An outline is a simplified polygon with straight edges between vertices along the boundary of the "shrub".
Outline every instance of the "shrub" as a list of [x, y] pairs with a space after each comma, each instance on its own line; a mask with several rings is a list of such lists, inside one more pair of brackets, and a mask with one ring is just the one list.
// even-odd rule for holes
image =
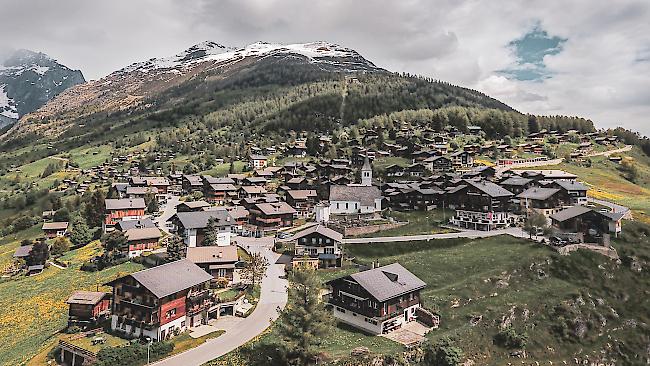
[[[125, 346], [103, 348], [98, 352], [96, 366], [110, 366], [114, 365], [131, 366], [141, 365], [147, 362], [147, 344], [133, 343]], [[174, 347], [171, 342], [163, 341], [161, 342], [155, 342], [151, 344], [149, 349], [150, 353], [150, 357], [152, 361], [160, 359], [171, 353]]]
[[528, 338], [527, 333], [519, 333], [511, 326], [510, 326], [500, 331], [495, 337], [494, 340], [496, 345], [509, 349], [520, 349], [525, 348]]
[[463, 351], [458, 347], [453, 345], [451, 340], [448, 338], [443, 338], [433, 345], [426, 346], [423, 365], [428, 366], [455, 366], [460, 365], [463, 357]]

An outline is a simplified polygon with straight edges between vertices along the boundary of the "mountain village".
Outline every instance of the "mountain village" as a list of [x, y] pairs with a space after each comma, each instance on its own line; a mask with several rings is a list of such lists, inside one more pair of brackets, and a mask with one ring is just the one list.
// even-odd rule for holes
[[[173, 170], [164, 175], [141, 164], [143, 153], [114, 156], [93, 168], [64, 167], [78, 178], [62, 180], [54, 190], [80, 196], [101, 190], [101, 243], [110, 254], [92, 257], [81, 270], [96, 270], [129, 260], [144, 264], [145, 270], [105, 279], [104, 285], [112, 291], [74, 291], [65, 302], [69, 308], [68, 329], [74, 329], [56, 345], [62, 365], [93, 365], [99, 346], [143, 338], [150, 344], [187, 334], [196, 338], [219, 332], [234, 333], [227, 325], [255, 318], [261, 333], [269, 324], [255, 317], [256, 312], [276, 311], [262, 301], [270, 287], [282, 293], [276, 305], [283, 308], [287, 301], [284, 273], [307, 268], [318, 272], [344, 268], [355, 270], [328, 281], [321, 295], [336, 320], [369, 334], [385, 337], [408, 348], [423, 342], [424, 336], [445, 321], [444, 310], [426, 308], [420, 301], [420, 291], [429, 285], [398, 263], [359, 264], [346, 253], [349, 246], [385, 242], [401, 247], [409, 242], [445, 238], [477, 238], [505, 235], [529, 240], [565, 254], [580, 247], [610, 256], [617, 256], [609, 242], [621, 234], [622, 220], [631, 218], [629, 209], [594, 197], [589, 193], [598, 189], [582, 183], [577, 175], [553, 168], [564, 160], [585, 161], [591, 156], [604, 155], [613, 163], [621, 164], [620, 153], [629, 150], [614, 135], [540, 130], [518, 141], [486, 140], [480, 127], [470, 126], [466, 131], [421, 129], [395, 121], [397, 133], [386, 143], [381, 129], [363, 129], [357, 138], [347, 137], [349, 148], [337, 150], [338, 158], [325, 158], [321, 152], [330, 150], [333, 136], [319, 135], [317, 143], [300, 136], [293, 142], [262, 148], [251, 142], [247, 147], [248, 155], [234, 158], [245, 163], [241, 171], [234, 172], [234, 163], [220, 162], [231, 170], [219, 176], [193, 174]], [[65, 268], [66, 262], [50, 255], [56, 242], [70, 236], [76, 227], [54, 211], [43, 212], [42, 238], [15, 249], [15, 264], [6, 271], [7, 276], [40, 276], [52, 266]], [[426, 220], [426, 230], [398, 235], [385, 234], [409, 228], [408, 216], [430, 213], [436, 218]], [[563, 158], [551, 153], [571, 142], [579, 144]], [[234, 346], [242, 345], [259, 334], [239, 334]], [[215, 349], [206, 361], [230, 351]], [[160, 365], [186, 364], [171, 357]], [[174, 155], [156, 156], [156, 161], [174, 159]], [[316, 143], [315, 155], [308, 154], [308, 145]]]

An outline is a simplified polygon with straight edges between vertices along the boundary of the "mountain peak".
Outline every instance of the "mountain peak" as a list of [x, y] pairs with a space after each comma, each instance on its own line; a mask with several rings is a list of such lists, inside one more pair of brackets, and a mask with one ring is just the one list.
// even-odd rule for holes
[[51, 99], [71, 86], [76, 85], [85, 81], [80, 71], [74, 71], [56, 61], [46, 54], [25, 49], [19, 49], [3, 62], [3, 66], [0, 66], [0, 126], [9, 123], [18, 118], [39, 108]]
[[42, 65], [51, 63], [56, 61], [46, 54], [41, 52], [37, 52], [25, 49], [20, 49], [15, 51], [14, 51], [12, 55], [7, 58], [2, 64], [6, 67], [12, 67], [30, 65]]

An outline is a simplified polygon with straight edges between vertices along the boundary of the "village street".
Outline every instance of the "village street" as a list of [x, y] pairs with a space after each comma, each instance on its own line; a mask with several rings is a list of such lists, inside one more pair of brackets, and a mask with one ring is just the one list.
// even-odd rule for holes
[[164, 204], [164, 208], [159, 216], [153, 220], [161, 230], [168, 234], [169, 234], [169, 230], [166, 226], [166, 222], [173, 216], [176, 214], [176, 208], [180, 201], [180, 197], [173, 195], [169, 195], [168, 201]]
[[227, 317], [221, 328], [218, 321], [212, 325], [217, 329], [223, 329], [227, 332], [215, 339], [209, 340], [200, 346], [174, 356], [155, 363], [160, 366], [181, 366], [200, 365], [226, 354], [246, 343], [264, 331], [279, 315], [278, 310], [284, 308], [287, 302], [287, 281], [284, 277], [284, 265], [275, 263], [280, 256], [272, 251], [273, 243], [273, 237], [253, 238], [237, 237], [233, 239], [242, 247], [253, 253], [260, 253], [266, 257], [270, 263], [266, 276], [262, 281], [260, 301], [252, 314], [246, 318], [236, 319]]

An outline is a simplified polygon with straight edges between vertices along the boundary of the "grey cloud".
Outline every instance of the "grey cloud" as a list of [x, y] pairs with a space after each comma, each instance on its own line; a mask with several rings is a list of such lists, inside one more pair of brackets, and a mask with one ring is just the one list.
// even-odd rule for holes
[[[615, 3], [584, 0], [533, 0], [525, 2], [510, 0], [500, 2], [467, 0], [370, 0], [360, 1], [338, 0], [195, 0], [122, 0], [100, 1], [74, 0], [0, 0], [0, 58], [4, 48], [26, 48], [45, 52], [70, 67], [82, 69], [87, 78], [99, 78], [130, 63], [173, 54], [205, 39], [231, 46], [240, 46], [257, 41], [284, 42], [330, 41], [355, 49], [379, 66], [393, 70], [420, 74], [482, 90], [524, 112], [577, 114], [594, 120], [599, 126], [635, 126], [650, 135], [650, 127], [645, 116], [650, 115], [650, 62], [639, 62], [647, 58], [650, 41], [650, 4], [645, 0], [622, 0]], [[498, 71], [514, 64], [516, 60], [508, 48], [510, 42], [521, 37], [537, 22], [550, 33], [568, 39], [561, 53], [544, 59], [553, 76], [538, 83], [500, 79]]]

